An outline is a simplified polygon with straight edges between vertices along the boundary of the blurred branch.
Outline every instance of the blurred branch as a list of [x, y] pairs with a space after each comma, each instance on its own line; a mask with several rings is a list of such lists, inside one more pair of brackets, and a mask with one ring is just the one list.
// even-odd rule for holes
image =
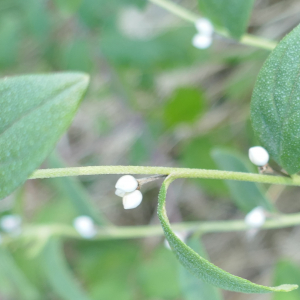
[[[148, 225], [146, 226], [129, 226], [123, 227], [109, 226], [99, 227], [97, 233], [96, 237], [91, 240], [125, 239], [158, 236], [163, 236], [163, 231], [160, 225]], [[173, 230], [178, 231], [200, 232], [203, 233], [244, 231], [250, 229], [243, 220], [230, 220], [228, 221], [202, 222], [187, 222], [171, 224]], [[53, 224], [49, 225], [37, 225], [24, 227], [21, 235], [11, 238], [15, 240], [20, 238], [26, 240], [26, 239], [39, 238], [45, 236], [65, 237], [66, 238], [83, 239], [72, 226], [63, 224]], [[300, 225], [300, 213], [284, 215], [277, 215], [272, 218], [267, 220], [261, 229], [270, 229], [290, 227]], [[4, 237], [4, 241], [9, 241], [12, 239], [8, 236]]]
[[62, 168], [44, 169], [40, 169], [35, 171], [28, 179], [49, 178], [72, 176], [90, 175], [111, 174], [128, 174], [167, 175], [171, 174], [176, 178], [197, 178], [216, 179], [220, 179], [244, 181], [274, 184], [279, 184], [295, 186], [300, 186], [300, 176], [293, 175], [293, 177], [275, 176], [250, 173], [237, 172], [214, 170], [181, 168], [159, 167], [131, 166], [89, 166], [85, 167]]
[[[189, 22], [195, 23], [200, 17], [200, 16], [184, 8], [179, 5], [172, 2], [168, 0], [148, 0], [151, 2], [163, 8], [185, 20]], [[258, 37], [253, 35], [247, 34], [245, 34], [241, 39], [239, 42], [245, 45], [252, 46], [268, 50], [272, 50], [276, 47], [277, 43], [271, 40], [266, 39]], [[230, 38], [229, 34], [224, 30], [220, 29], [216, 29], [215, 32], [227, 38]]]

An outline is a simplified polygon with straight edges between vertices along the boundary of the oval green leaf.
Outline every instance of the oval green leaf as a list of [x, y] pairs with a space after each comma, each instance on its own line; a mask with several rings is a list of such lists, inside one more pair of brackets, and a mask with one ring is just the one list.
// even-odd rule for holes
[[20, 185], [24, 183], [30, 174], [39, 166], [54, 147], [59, 138], [68, 128], [88, 86], [89, 78], [86, 74], [78, 73], [63, 73], [59, 74], [18, 76], [16, 77], [4, 78], [0, 80], [0, 199], [4, 198]]
[[300, 72], [300, 26], [298, 26], [280, 42], [270, 55], [264, 64], [258, 76], [255, 86], [251, 102], [251, 116], [253, 128], [261, 143], [268, 151], [274, 160], [286, 170], [290, 174], [294, 174], [300, 170], [300, 82], [299, 78]]
[[176, 177], [168, 176], [162, 185], [159, 195], [158, 202], [158, 216], [165, 234], [165, 236], [181, 264], [193, 274], [203, 281], [223, 289], [233, 291], [247, 293], [258, 293], [281, 292], [288, 292], [298, 288], [298, 285], [293, 285], [285, 284], [275, 287], [269, 287], [253, 283], [247, 280], [229, 273], [221, 269], [199, 255], [178, 238], [172, 230], [166, 213], [165, 204], [168, 186]]

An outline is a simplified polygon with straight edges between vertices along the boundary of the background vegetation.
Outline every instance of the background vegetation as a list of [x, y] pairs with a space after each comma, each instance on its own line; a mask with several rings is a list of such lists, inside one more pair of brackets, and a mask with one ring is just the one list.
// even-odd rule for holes
[[[68, 133], [61, 140], [43, 167], [103, 165], [137, 165], [187, 167], [213, 169], [222, 169], [222, 165], [213, 154], [221, 147], [237, 152], [244, 160], [249, 147], [257, 144], [249, 120], [249, 103], [256, 77], [269, 51], [245, 46], [216, 35], [212, 47], [202, 51], [193, 47], [191, 41], [196, 31], [193, 25], [144, 0], [26, 0], [0, 0], [0, 76], [73, 70], [91, 73], [91, 86]], [[229, 292], [208, 291], [182, 269], [170, 251], [164, 247], [162, 236], [134, 239], [84, 240], [76, 238], [49, 238], [41, 225], [54, 224], [60, 228], [71, 223], [77, 215], [91, 215], [101, 227], [106, 223], [120, 226], [158, 224], [156, 212], [158, 184], [149, 184], [143, 189], [144, 199], [141, 206], [134, 210], [124, 211], [119, 197], [114, 196], [114, 186], [118, 176], [105, 175], [81, 177], [76, 179], [53, 179], [29, 181], [15, 193], [0, 202], [0, 215], [20, 214], [24, 225], [41, 229], [39, 239], [21, 235], [0, 250], [0, 299], [118, 299], [122, 300], [195, 299], [276, 299], [300, 299], [299, 290], [288, 294], [264, 295], [247, 295]], [[212, 233], [203, 236], [201, 240], [214, 263], [227, 271], [261, 284], [300, 283], [300, 259], [298, 252], [299, 227], [290, 229], [261, 231], [252, 239], [245, 233]], [[237, 202], [241, 194], [233, 193], [233, 188], [223, 182], [214, 180], [179, 180], [170, 190], [167, 208], [171, 222], [241, 219], [250, 208]], [[278, 40], [298, 24], [300, 5], [297, 0], [257, 0], [250, 23], [249, 32], [272, 39]], [[299, 212], [300, 204], [296, 199], [300, 188], [267, 187], [266, 197], [283, 213]], [[196, 1], [187, 0], [179, 3], [192, 11], [199, 12]], [[202, 252], [198, 239], [189, 241]]]

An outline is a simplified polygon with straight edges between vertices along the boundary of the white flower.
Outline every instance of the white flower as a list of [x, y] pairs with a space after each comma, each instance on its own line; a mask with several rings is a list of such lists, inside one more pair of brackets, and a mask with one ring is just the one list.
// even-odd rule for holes
[[125, 176], [120, 177], [115, 186], [116, 189], [115, 193], [117, 196], [124, 197], [125, 195], [125, 193], [129, 193], [134, 191], [136, 190], [138, 186], [138, 182], [133, 176], [129, 175], [125, 175]]
[[76, 217], [73, 222], [73, 225], [77, 232], [83, 237], [88, 239], [93, 238], [96, 234], [97, 232], [96, 227], [93, 220], [88, 216], [78, 216], [80, 217]]
[[214, 31], [214, 28], [212, 24], [209, 19], [204, 18], [200, 18], [195, 22], [195, 26], [198, 32], [201, 34], [209, 36], [213, 36], [212, 35]]
[[250, 227], [254, 228], [258, 228], [260, 227], [264, 224], [266, 219], [266, 215], [264, 209], [261, 207], [259, 206], [255, 208], [248, 213], [245, 218], [245, 223]]
[[[180, 240], [184, 242], [185, 240], [185, 238], [186, 234], [182, 233], [183, 232], [174, 231], [175, 234]], [[164, 241], [164, 245], [167, 249], [171, 250], [171, 248], [168, 241], [167, 240], [166, 238]]]
[[10, 233], [19, 234], [21, 230], [21, 225], [22, 221], [20, 216], [18, 215], [4, 215], [0, 220], [0, 226], [3, 231], [7, 233]]
[[263, 147], [259, 146], [254, 146], [256, 147], [251, 147], [249, 150], [249, 158], [252, 163], [258, 166], [263, 166], [267, 164], [269, 160], [269, 155], [267, 151]]
[[124, 209], [132, 209], [137, 207], [142, 201], [143, 197], [142, 193], [138, 190], [135, 190], [135, 191], [128, 193], [127, 192], [123, 198], [123, 205]]
[[212, 36], [207, 35], [198, 33], [199, 34], [194, 35], [192, 42], [193, 46], [199, 49], [205, 49], [209, 47], [212, 43]]

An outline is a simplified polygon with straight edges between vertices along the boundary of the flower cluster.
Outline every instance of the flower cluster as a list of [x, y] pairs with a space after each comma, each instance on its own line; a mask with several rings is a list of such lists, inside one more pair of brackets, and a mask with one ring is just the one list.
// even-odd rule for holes
[[209, 47], [212, 44], [213, 36], [214, 29], [212, 24], [208, 19], [204, 18], [200, 18], [195, 22], [195, 26], [198, 32], [194, 36], [192, 42], [193, 46], [199, 49], [205, 49]]
[[115, 186], [116, 189], [115, 194], [118, 196], [123, 198], [123, 205], [124, 209], [131, 209], [135, 208], [142, 202], [143, 196], [141, 192], [136, 188], [140, 187], [138, 182], [133, 176], [129, 175], [125, 175], [125, 176], [120, 177]]

